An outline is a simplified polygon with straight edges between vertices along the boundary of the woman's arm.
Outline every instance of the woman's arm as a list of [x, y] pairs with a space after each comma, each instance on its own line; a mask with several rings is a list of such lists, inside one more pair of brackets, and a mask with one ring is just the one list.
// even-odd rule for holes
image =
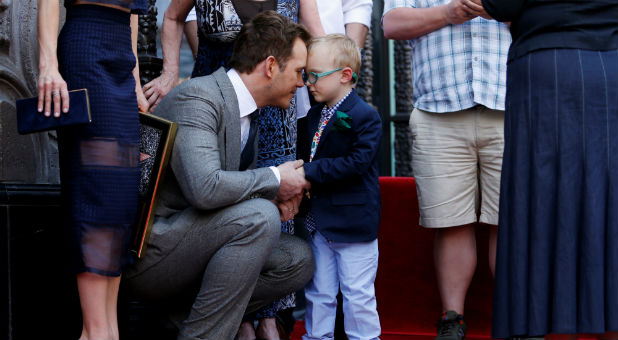
[[133, 71], [133, 75], [135, 79], [135, 90], [137, 98], [138, 109], [142, 112], [147, 112], [148, 110], [149, 104], [145, 97], [141, 86], [139, 72], [139, 61], [137, 55], [137, 48], [138, 26], [138, 15], [134, 14], [131, 17], [131, 33], [132, 47], [133, 53], [136, 59], [136, 65]]
[[163, 61], [163, 67], [161, 75], [145, 85], [144, 86], [144, 94], [148, 100], [150, 113], [152, 112], [161, 100], [178, 82], [179, 64], [180, 50], [184, 25], [188, 13], [194, 5], [194, 0], [172, 0], [164, 15], [163, 24], [161, 34], [161, 42]]
[[299, 23], [303, 24], [308, 30], [310, 34], [314, 37], [322, 36], [326, 34], [322, 26], [319, 15], [317, 4], [315, 0], [300, 0], [299, 17]]
[[57, 38], [59, 22], [59, 0], [38, 0], [38, 35], [39, 57], [39, 69], [38, 92], [39, 99], [38, 106], [38, 112], [44, 112], [45, 116], [50, 116], [53, 101], [53, 107], [54, 117], [59, 117], [61, 106], [64, 113], [68, 112], [69, 108], [69, 97], [66, 83], [60, 74], [58, 69], [57, 48]]
[[185, 23], [184, 28], [184, 33], [188, 44], [191, 49], [193, 55], [194, 61], [196, 58], [198, 49], [199, 41], [197, 33], [198, 30], [197, 25], [197, 20], [192, 20]]

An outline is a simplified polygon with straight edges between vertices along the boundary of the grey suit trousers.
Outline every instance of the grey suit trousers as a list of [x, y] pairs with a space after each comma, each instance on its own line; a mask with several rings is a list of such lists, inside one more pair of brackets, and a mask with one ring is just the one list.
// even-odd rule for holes
[[190, 208], [166, 218], [158, 218], [153, 227], [145, 258], [126, 270], [124, 276], [124, 284], [137, 298], [158, 301], [188, 301], [183, 316], [184, 320], [180, 326], [179, 339], [199, 339], [230, 340], [234, 338], [245, 312], [252, 312], [274, 300], [303, 287], [314, 273], [314, 263], [310, 247], [302, 239], [281, 233], [279, 215], [276, 206], [265, 199], [250, 199], [234, 205], [212, 211], [202, 211]]

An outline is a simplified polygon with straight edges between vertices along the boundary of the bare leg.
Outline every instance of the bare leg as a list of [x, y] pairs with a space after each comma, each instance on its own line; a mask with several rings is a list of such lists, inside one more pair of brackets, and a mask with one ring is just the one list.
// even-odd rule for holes
[[438, 284], [444, 311], [455, 311], [463, 316], [464, 312], [464, 304], [467, 291], [475, 271], [477, 259], [476, 252], [475, 226], [471, 224], [457, 227], [445, 228], [436, 230], [434, 249], [434, 259]]
[[116, 277], [108, 277], [108, 292], [106, 304], [107, 312], [107, 317], [109, 325], [111, 329], [112, 337], [111, 339], [115, 340], [119, 339], [119, 335], [117, 317], [117, 305], [119, 288], [121, 277], [120, 276]]
[[256, 334], [260, 339], [273, 340], [277, 340], [281, 338], [278, 332], [275, 318], [264, 318], [259, 320], [258, 326]]
[[495, 277], [496, 252], [497, 246], [497, 237], [498, 233], [497, 230], [497, 226], [492, 225], [488, 227], [490, 228], [489, 235], [489, 245], [488, 250], [489, 248], [488, 256], [490, 269], [492, 274], [492, 277]]
[[113, 335], [108, 318], [107, 309], [107, 298], [109, 290], [108, 277], [86, 272], [77, 275], [77, 280], [79, 296], [83, 319], [83, 329], [79, 340], [94, 339], [113, 339]]
[[240, 326], [238, 333], [238, 340], [254, 340], [256, 339], [256, 335], [253, 323], [252, 321], [243, 321]]

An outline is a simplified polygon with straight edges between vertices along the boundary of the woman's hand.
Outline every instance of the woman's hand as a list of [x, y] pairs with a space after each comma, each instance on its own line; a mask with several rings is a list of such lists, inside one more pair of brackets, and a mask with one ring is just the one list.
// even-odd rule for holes
[[177, 73], [168, 71], [163, 71], [161, 75], [145, 85], [144, 86], [144, 93], [148, 103], [150, 112], [154, 111], [154, 110], [164, 96], [167, 95], [172, 88], [175, 87], [178, 82], [178, 77]]
[[69, 109], [69, 98], [67, 84], [60, 74], [57, 67], [50, 67], [48, 68], [42, 68], [40, 71], [38, 85], [38, 112], [43, 112], [46, 117], [50, 116], [53, 108], [53, 114], [55, 118], [60, 117], [60, 111], [62, 107], [62, 112], [67, 113]]
[[60, 110], [67, 114], [69, 108], [69, 97], [66, 83], [60, 74], [58, 69], [57, 50], [57, 38], [59, 15], [59, 5], [58, 0], [39, 0], [37, 18], [39, 57], [38, 103], [38, 111], [48, 117], [54, 112], [54, 117], [60, 117]]

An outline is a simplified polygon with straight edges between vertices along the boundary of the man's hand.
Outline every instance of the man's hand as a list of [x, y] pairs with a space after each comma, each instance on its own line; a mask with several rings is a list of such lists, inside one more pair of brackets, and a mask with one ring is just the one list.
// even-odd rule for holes
[[482, 0], [465, 0], [465, 6], [466, 6], [477, 16], [479, 16], [489, 20], [493, 20], [493, 19], [484, 9], [482, 4]]
[[148, 101], [149, 111], [153, 112], [156, 107], [164, 96], [176, 86], [178, 82], [178, 78], [177, 73], [165, 71], [163, 71], [161, 75], [150, 82], [144, 85], [143, 89], [145, 96]]
[[[303, 178], [305, 178], [305, 173], [304, 168], [305, 167], [301, 166], [297, 168], [296, 167], [296, 172]], [[303, 189], [309, 190], [311, 187], [311, 183], [308, 181], [306, 181], [305, 186], [304, 184]]]
[[302, 169], [303, 161], [301, 160], [294, 161], [290, 161], [282, 164], [277, 167], [281, 177], [279, 191], [276, 199], [279, 201], [285, 201], [289, 200], [295, 196], [302, 194], [302, 189], [309, 187], [309, 183], [304, 176], [304, 170]]
[[467, 5], [472, 1], [468, 0], [451, 0], [451, 2], [446, 5], [445, 10], [444, 16], [446, 21], [450, 24], [461, 24], [474, 18], [478, 16], [477, 12], [474, 11]]
[[280, 213], [280, 218], [282, 222], [288, 221], [294, 217], [299, 211], [299, 207], [302, 200], [302, 194], [295, 196], [289, 200], [280, 202], [275, 201]]
[[149, 104], [142, 90], [141, 86], [137, 85], [136, 88], [136, 94], [139, 112], [148, 112], [149, 106]]

